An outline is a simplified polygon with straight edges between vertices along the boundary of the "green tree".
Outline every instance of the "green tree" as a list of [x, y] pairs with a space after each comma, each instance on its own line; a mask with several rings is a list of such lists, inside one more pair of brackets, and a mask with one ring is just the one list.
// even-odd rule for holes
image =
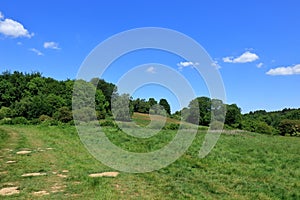
[[201, 125], [208, 126], [211, 120], [211, 114], [212, 100], [210, 98], [206, 97], [198, 97], [197, 100], [198, 100], [199, 108], [199, 113], [200, 115], [199, 120], [199, 124]]
[[236, 104], [226, 105], [227, 108], [225, 120], [225, 124], [226, 124], [234, 128], [241, 128], [241, 124], [242, 118], [241, 110]]
[[112, 112], [115, 119], [115, 120], [122, 121], [130, 121], [133, 113], [133, 108], [131, 104], [130, 103], [130, 95], [128, 94], [121, 94], [123, 95], [114, 94], [112, 97]]
[[212, 99], [211, 102], [211, 109], [212, 121], [217, 121], [223, 123], [225, 120], [226, 109], [226, 105], [221, 101], [223, 100], [216, 99]]
[[191, 101], [188, 106], [188, 109], [183, 109], [181, 113], [182, 113], [184, 119], [188, 122], [199, 125], [200, 121], [199, 103], [198, 99], [195, 99]]
[[165, 99], [160, 99], [159, 104], [159, 105], [163, 107], [168, 115], [171, 115], [171, 109], [169, 104], [167, 100]]
[[158, 102], [153, 98], [149, 98], [148, 101], [149, 106], [151, 107], [158, 104]]
[[289, 134], [290, 136], [297, 135], [300, 131], [300, 120], [293, 120], [285, 119], [281, 121], [278, 128], [280, 132], [280, 136], [281, 135], [285, 136], [283, 135]]
[[106, 100], [104, 95], [103, 95], [102, 91], [97, 89], [96, 91], [95, 98], [95, 109], [97, 114], [97, 118], [100, 119], [104, 119], [107, 113], [107, 109], [109, 105], [109, 104]]
[[40, 94], [45, 94], [46, 88], [46, 84], [45, 80], [41, 77], [36, 77], [32, 79], [27, 83], [27, 89], [25, 90], [26, 96], [32, 96]]

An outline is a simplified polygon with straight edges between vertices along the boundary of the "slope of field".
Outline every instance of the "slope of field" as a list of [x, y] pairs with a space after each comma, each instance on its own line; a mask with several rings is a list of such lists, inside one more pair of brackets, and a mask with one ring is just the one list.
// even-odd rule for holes
[[[94, 159], [83, 146], [77, 134], [75, 127], [69, 126], [23, 126], [19, 125], [11, 126], [0, 126], [3, 137], [0, 147], [0, 191], [4, 188], [15, 188], [16, 193], [9, 196], [0, 196], [0, 199], [300, 199], [300, 138], [269, 136], [251, 133], [223, 134], [215, 147], [209, 155], [203, 159], [199, 159], [197, 156], [205, 135], [203, 132], [199, 132], [189, 150], [179, 159], [167, 167], [155, 172], [139, 174], [133, 174], [121, 172], [117, 177], [105, 177], [91, 178], [89, 174], [102, 172], [115, 171]], [[117, 145], [125, 149], [137, 149], [143, 151], [149, 151], [162, 146], [156, 143], [166, 143], [174, 137], [176, 131], [164, 130], [152, 138], [138, 140], [128, 136], [116, 128], [106, 127], [104, 129], [108, 137]], [[21, 176], [29, 173], [40, 173], [40, 176]], [[20, 155], [19, 151], [28, 152]]]

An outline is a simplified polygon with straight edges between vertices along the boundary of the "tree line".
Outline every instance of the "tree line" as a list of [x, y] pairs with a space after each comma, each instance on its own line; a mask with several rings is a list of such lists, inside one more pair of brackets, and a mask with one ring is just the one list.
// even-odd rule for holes
[[[138, 112], [142, 113], [163, 114], [163, 109], [169, 117], [171, 114], [170, 106], [167, 100], [162, 98], [157, 102], [153, 97], [147, 100], [138, 98], [134, 99], [124, 94], [117, 94], [117, 88], [113, 83], [109, 83], [102, 79], [94, 78], [89, 81], [81, 80], [72, 80], [68, 79], [63, 81], [59, 81], [49, 77], [43, 77], [41, 73], [37, 72], [29, 73], [24, 73], [16, 71], [12, 72], [6, 71], [0, 75], [0, 120], [5, 121], [17, 118], [17, 121], [24, 121], [28, 120], [35, 121], [39, 120], [42, 121], [52, 119], [63, 122], [69, 122], [73, 120], [72, 109], [75, 113], [74, 114], [84, 121], [88, 121], [92, 119], [92, 114], [95, 110], [97, 119], [104, 119], [112, 116], [112, 107], [111, 102], [113, 97], [117, 97], [119, 102], [123, 98], [128, 99], [130, 105], [129, 113]], [[118, 111], [116, 117], [121, 120], [126, 120], [122, 113], [123, 106]], [[72, 92], [75, 84], [79, 89]], [[76, 101], [71, 101], [76, 97]]]
[[[153, 98], [145, 99], [138, 98], [134, 99], [127, 94], [118, 94], [116, 86], [112, 83], [109, 83], [102, 79], [94, 78], [89, 81], [81, 80], [76, 81], [68, 79], [63, 81], [59, 81], [49, 77], [43, 77], [40, 72], [26, 73], [5, 71], [0, 76], [0, 119], [2, 123], [26, 123], [24, 122], [38, 123], [42, 121], [58, 121], [66, 123], [73, 123], [73, 114], [78, 117], [83, 121], [88, 121], [94, 118], [92, 114], [96, 111], [96, 118], [99, 119], [111, 118], [114, 114], [115, 119], [125, 121], [130, 120], [130, 115], [135, 112], [162, 115], [166, 115], [170, 117], [196, 124], [206, 126], [210, 125], [218, 127], [220, 123], [224, 122], [225, 128], [232, 129], [241, 129], [254, 132], [269, 134], [292, 135], [300, 135], [300, 109], [284, 109], [280, 111], [273, 112], [269, 112], [262, 110], [251, 112], [243, 115], [240, 108], [235, 104], [224, 104], [221, 100], [204, 97], [198, 97], [190, 102], [188, 106], [179, 111], [171, 113], [170, 105], [167, 100], [163, 98], [158, 101]], [[73, 92], [74, 85], [80, 89]], [[115, 113], [112, 112], [112, 107], [116, 109]], [[214, 123], [215, 124], [211, 124], [212, 118]]]

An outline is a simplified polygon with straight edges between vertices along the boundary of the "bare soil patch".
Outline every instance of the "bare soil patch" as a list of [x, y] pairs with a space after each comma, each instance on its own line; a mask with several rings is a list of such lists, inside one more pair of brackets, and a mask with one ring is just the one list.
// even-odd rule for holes
[[5, 196], [13, 195], [15, 194], [19, 194], [20, 192], [18, 187], [9, 187], [5, 188], [2, 188], [0, 191], [0, 195]]
[[119, 172], [104, 172], [102, 173], [98, 173], [90, 174], [89, 177], [117, 177], [119, 174]]
[[20, 155], [26, 155], [31, 153], [33, 151], [26, 150], [22, 150], [24, 151], [19, 151], [15, 154]]
[[22, 177], [30, 177], [43, 176], [48, 175], [45, 173], [26, 173], [28, 174], [23, 174]]

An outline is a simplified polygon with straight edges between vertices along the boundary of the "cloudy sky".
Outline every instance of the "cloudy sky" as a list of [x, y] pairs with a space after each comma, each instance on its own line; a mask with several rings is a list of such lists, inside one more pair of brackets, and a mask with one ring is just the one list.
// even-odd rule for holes
[[[300, 94], [299, 90], [300, 76], [300, 14], [299, 10], [300, 4], [299, 0], [273, 1], [223, 1], [212, 0], [208, 1], [160, 1], [156, 0], [148, 1], [84, 1], [18, 1], [2, 0], [0, 8], [0, 71], [15, 70], [26, 72], [38, 71], [47, 76], [62, 80], [69, 78], [74, 79], [81, 64], [88, 54], [100, 43], [113, 35], [130, 29], [142, 27], [162, 27], [172, 29], [187, 35], [199, 43], [206, 50], [213, 60], [222, 77], [226, 91], [227, 103], [237, 103], [244, 113], [258, 109], [277, 110], [287, 107], [300, 107]], [[197, 95], [209, 96], [204, 81], [195, 69], [199, 63], [186, 60], [168, 53], [148, 50], [125, 56], [117, 60], [102, 78], [116, 83], [121, 76], [133, 67], [146, 63], [160, 63], [170, 66], [186, 77], [195, 88]], [[138, 90], [133, 96], [146, 98], [152, 95], [158, 99], [165, 96], [171, 101], [173, 111], [179, 108], [174, 97], [168, 90], [156, 87], [149, 86]], [[144, 73], [159, 74], [159, 67], [152, 65]]]

